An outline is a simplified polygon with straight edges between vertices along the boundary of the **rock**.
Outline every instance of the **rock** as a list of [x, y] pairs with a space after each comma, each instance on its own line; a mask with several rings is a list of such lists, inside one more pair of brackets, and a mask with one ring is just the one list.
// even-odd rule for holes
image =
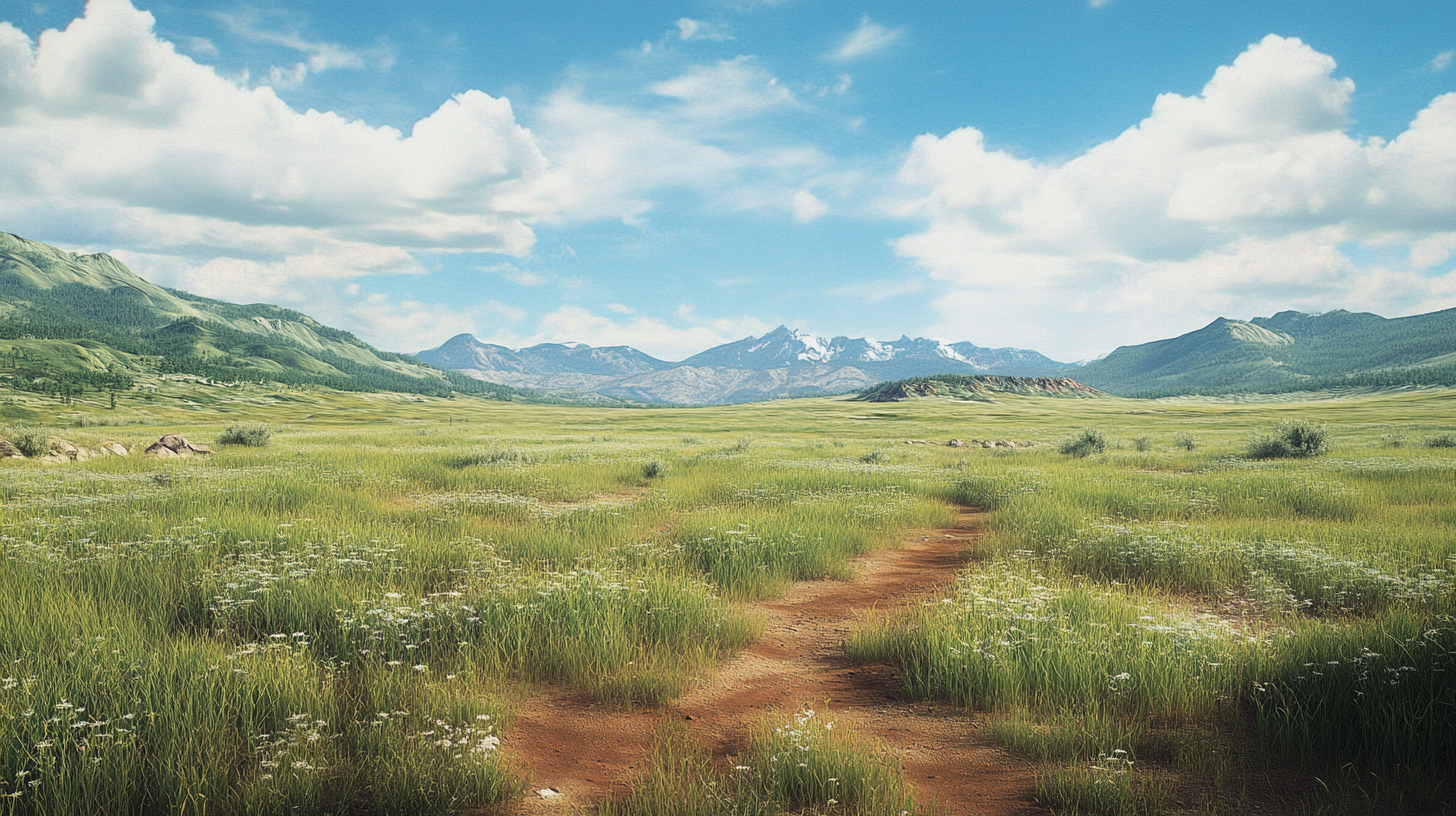
[[190, 457], [196, 454], [213, 454], [212, 450], [206, 446], [191, 443], [184, 437], [178, 434], [167, 434], [145, 449], [144, 453], [162, 458], [181, 457]]
[[[55, 439], [50, 442], [50, 454], [45, 461], [86, 461], [93, 457], [93, 453], [87, 449], [79, 447], [63, 439]], [[54, 456], [59, 458], [52, 460], [49, 456]]]
[[947, 447], [960, 448], [966, 447], [965, 443], [958, 439], [952, 439], [947, 442]]
[[103, 443], [100, 447], [100, 451], [106, 454], [120, 456], [124, 457], [128, 455], [128, 450], [122, 445], [113, 441], [109, 441]]
[[23, 459], [25, 457], [15, 445], [6, 439], [0, 438], [0, 458], [18, 458]]

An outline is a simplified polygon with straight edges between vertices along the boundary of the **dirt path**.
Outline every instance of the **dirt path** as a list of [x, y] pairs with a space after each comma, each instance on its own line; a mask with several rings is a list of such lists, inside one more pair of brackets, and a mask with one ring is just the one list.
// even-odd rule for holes
[[[897, 671], [887, 666], [855, 666], [842, 655], [842, 644], [868, 611], [924, 601], [949, 583], [978, 535], [976, 513], [964, 512], [955, 528], [918, 534], [897, 549], [876, 551], [856, 559], [853, 580], [801, 582], [780, 598], [748, 607], [765, 616], [764, 637], [719, 667], [706, 681], [664, 711], [613, 712], [557, 691], [538, 694], [523, 706], [508, 740], [509, 755], [530, 771], [532, 781], [521, 810], [526, 813], [586, 812], [615, 787], [626, 785], [643, 770], [650, 754], [653, 728], [661, 715], [678, 718], [721, 759], [741, 751], [751, 730], [770, 712], [790, 713], [807, 705], [889, 746], [901, 761], [920, 801], [937, 801], [943, 814], [1023, 814], [1043, 812], [1033, 801], [1033, 766], [989, 742], [978, 726], [977, 715], [945, 705], [907, 700]], [[542, 797], [536, 791], [554, 788], [561, 793]]]

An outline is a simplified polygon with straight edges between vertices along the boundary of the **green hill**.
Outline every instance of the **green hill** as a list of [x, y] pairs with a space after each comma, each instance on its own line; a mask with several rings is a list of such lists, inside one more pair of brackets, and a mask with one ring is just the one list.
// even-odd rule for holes
[[266, 304], [238, 305], [192, 295], [146, 282], [108, 254], [77, 255], [0, 231], [0, 376], [7, 385], [24, 390], [64, 394], [90, 389], [127, 390], [140, 378], [169, 374], [188, 374], [219, 381], [268, 381], [291, 385], [315, 385], [349, 391], [390, 391], [438, 395], [459, 392], [509, 400], [517, 391], [428, 366], [409, 356], [379, 351], [347, 332], [328, 327], [299, 312]]
[[854, 399], [871, 402], [887, 402], [928, 397], [978, 401], [986, 401], [996, 394], [1012, 394], [1069, 397], [1106, 397], [1104, 393], [1065, 378], [1019, 377], [988, 375], [939, 374], [915, 377], [880, 384], [859, 393]]
[[1103, 359], [1063, 372], [1083, 382], [1115, 394], [1143, 396], [1315, 390], [1343, 387], [1389, 387], [1409, 385], [1456, 385], [1456, 308], [1397, 319], [1340, 310], [1317, 315], [1288, 311], [1246, 322], [1220, 318], [1201, 329], [1175, 338], [1119, 348]]

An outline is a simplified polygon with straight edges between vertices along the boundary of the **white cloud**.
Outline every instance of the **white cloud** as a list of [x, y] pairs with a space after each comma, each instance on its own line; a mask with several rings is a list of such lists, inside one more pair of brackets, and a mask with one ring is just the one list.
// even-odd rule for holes
[[679, 19], [676, 24], [679, 39], [686, 41], [699, 40], [725, 41], [734, 39], [724, 26], [684, 17]]
[[769, 72], [756, 63], [752, 57], [739, 56], [734, 59], [703, 66], [693, 66], [677, 77], [649, 85], [654, 94], [675, 99], [683, 103], [683, 114], [699, 120], [718, 120], [737, 119], [795, 105], [794, 95]]
[[271, 66], [268, 71], [269, 84], [278, 87], [292, 87], [302, 83], [309, 75], [340, 68], [361, 69], [372, 63], [386, 69], [393, 65], [393, 53], [386, 46], [364, 51], [355, 50], [337, 43], [307, 40], [295, 32], [271, 31], [260, 26], [254, 14], [236, 14], [216, 13], [214, 17], [225, 24], [233, 33], [249, 41], [278, 46], [304, 55], [305, 59], [289, 67]]
[[668, 189], [691, 189], [707, 194], [712, 205], [741, 210], [787, 210], [794, 191], [807, 179], [826, 171], [831, 161], [817, 148], [765, 139], [752, 127], [758, 116], [800, 107], [791, 91], [748, 56], [691, 67], [675, 77], [648, 85], [647, 90], [665, 102], [647, 109], [589, 101], [578, 88], [555, 91], [537, 112], [537, 136], [553, 161], [553, 172], [531, 188], [541, 199], [532, 207], [559, 212], [564, 219], [618, 218], [635, 223], [653, 209], [652, 193]]
[[904, 28], [891, 29], [873, 22], [865, 15], [856, 29], [847, 36], [833, 53], [835, 60], [848, 61], [879, 52], [899, 42], [904, 37]]
[[1437, 72], [1443, 71], [1451, 65], [1454, 56], [1456, 58], [1456, 51], [1451, 50], [1447, 50], [1438, 54], [1430, 61], [1429, 65], [1431, 70]]
[[676, 323], [640, 314], [617, 303], [607, 309], [622, 317], [609, 317], [580, 306], [566, 305], [542, 317], [533, 333], [522, 336], [509, 331], [500, 331], [487, 341], [514, 348], [519, 348], [542, 343], [582, 342], [592, 346], [628, 345], [664, 360], [680, 360], [713, 346], [771, 330], [771, 326], [755, 318], [705, 320], [697, 318], [691, 307], [677, 309]]
[[184, 41], [185, 50], [191, 53], [202, 56], [215, 56], [219, 54], [219, 50], [215, 44], [207, 38], [203, 37], [186, 37]]
[[[455, 96], [405, 134], [326, 112], [293, 110], [268, 87], [248, 88], [187, 57], [153, 33], [153, 17], [123, 0], [90, 0], [83, 15], [63, 30], [46, 30], [34, 43], [17, 28], [0, 21], [0, 204], [6, 228], [38, 237], [64, 228], [72, 243], [173, 258], [193, 290], [227, 298], [285, 294], [289, 280], [419, 271], [412, 252], [480, 251], [522, 255], [535, 243], [531, 224], [560, 217], [550, 204], [551, 169], [531, 133], [517, 124], [509, 101], [472, 90]], [[355, 57], [325, 44], [298, 42], [316, 71], [351, 64]]]
[[[1070, 360], [1103, 351], [1118, 340], [1139, 342], [1181, 331], [1219, 314], [1244, 317], [1286, 308], [1323, 309], [1354, 306], [1404, 313], [1456, 305], [1456, 272], [1432, 269], [1450, 256], [1444, 238], [1456, 221], [1456, 93], [1438, 97], [1393, 142], [1359, 142], [1344, 133], [1354, 82], [1334, 76], [1335, 61], [1298, 40], [1269, 36], [1217, 71], [1198, 97], [1162, 94], [1142, 123], [1062, 164], [1045, 164], [986, 148], [982, 134], [972, 128], [916, 139], [899, 177], [917, 195], [900, 203], [897, 213], [926, 219], [926, 230], [897, 240], [894, 248], [952, 287], [939, 302], [942, 335], [975, 335], [978, 343], [1030, 345]], [[1345, 249], [1361, 244], [1408, 247], [1409, 265], [1377, 268], [1352, 262]]]
[[792, 196], [792, 209], [794, 220], [800, 223], [806, 223], [817, 219], [825, 214], [828, 210], [828, 206], [811, 192], [806, 190], [799, 190]]

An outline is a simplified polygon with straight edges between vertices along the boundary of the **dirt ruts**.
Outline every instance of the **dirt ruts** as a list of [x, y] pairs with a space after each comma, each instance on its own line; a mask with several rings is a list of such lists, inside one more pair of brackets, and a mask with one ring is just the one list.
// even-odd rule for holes
[[888, 666], [851, 664], [844, 656], [842, 645], [868, 612], [927, 601], [948, 585], [978, 537], [978, 513], [963, 511], [955, 528], [918, 533], [896, 549], [879, 550], [854, 559], [855, 577], [844, 581], [813, 581], [796, 584], [781, 598], [748, 606], [765, 617], [764, 637], [730, 659], [675, 704], [659, 710], [614, 711], [572, 693], [549, 689], [536, 693], [520, 707], [518, 718], [505, 743], [507, 756], [529, 774], [528, 792], [516, 809], [522, 813], [588, 813], [613, 790], [626, 787], [644, 771], [651, 754], [653, 732], [662, 717], [677, 718], [721, 760], [742, 750], [752, 729], [772, 712], [787, 716], [805, 705], [853, 726], [858, 735], [881, 741], [899, 758], [920, 802], [936, 802], [942, 814], [1027, 814], [1044, 812], [1034, 801], [1034, 766], [988, 741], [977, 714], [947, 705], [908, 700], [898, 671]]

